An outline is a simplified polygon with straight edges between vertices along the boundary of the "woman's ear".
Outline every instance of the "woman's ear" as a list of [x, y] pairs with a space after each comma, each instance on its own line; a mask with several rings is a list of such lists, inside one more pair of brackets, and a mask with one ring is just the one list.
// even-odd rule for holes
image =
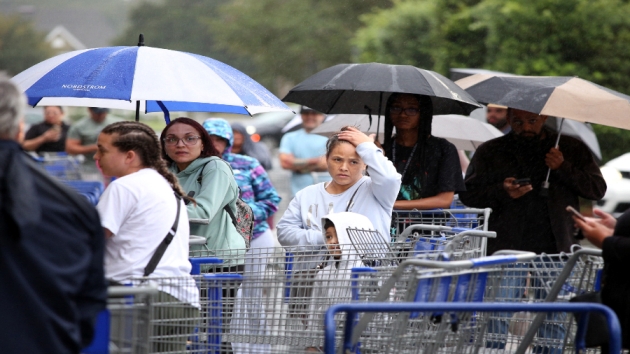
[[136, 152], [134, 150], [130, 150], [126, 152], [125, 157], [126, 163], [129, 164], [133, 163], [137, 156]]

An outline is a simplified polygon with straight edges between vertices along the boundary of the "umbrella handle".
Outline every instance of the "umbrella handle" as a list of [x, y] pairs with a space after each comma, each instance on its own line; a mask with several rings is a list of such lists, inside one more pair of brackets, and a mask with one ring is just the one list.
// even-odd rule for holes
[[[540, 192], [540, 195], [545, 197], [548, 196], [548, 190], [550, 185], [549, 181], [551, 169], [549, 167], [546, 178], [542, 185], [542, 188]], [[557, 149], [559, 145], [559, 142], [561, 135], [562, 128], [565, 118], [562, 118], [558, 130], [558, 135], [556, 140], [555, 147]]]
[[372, 123], [372, 117], [371, 113], [372, 111], [370, 107], [366, 105], [364, 107], [368, 112], [369, 121], [368, 132], [371, 127]]

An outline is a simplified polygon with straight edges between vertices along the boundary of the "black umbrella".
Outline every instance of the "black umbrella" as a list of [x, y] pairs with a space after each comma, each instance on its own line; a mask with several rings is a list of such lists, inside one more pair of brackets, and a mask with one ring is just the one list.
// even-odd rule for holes
[[283, 101], [292, 102], [305, 105], [326, 114], [342, 113], [347, 114], [370, 114], [374, 112], [380, 116], [387, 100], [392, 93], [407, 93], [431, 96], [433, 105], [433, 114], [458, 114], [467, 115], [475, 109], [481, 107], [471, 96], [450, 80], [435, 72], [418, 68], [408, 65], [394, 65], [375, 63], [365, 64], [340, 64], [323, 70], [313, 75], [297, 85], [284, 97]]

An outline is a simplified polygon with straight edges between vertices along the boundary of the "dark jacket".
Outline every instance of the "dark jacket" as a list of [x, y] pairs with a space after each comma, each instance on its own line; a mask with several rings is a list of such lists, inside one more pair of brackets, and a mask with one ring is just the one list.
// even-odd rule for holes
[[[594, 200], [602, 199], [606, 190], [606, 184], [596, 163], [587, 147], [581, 141], [562, 135], [558, 148], [563, 153], [564, 161], [560, 168], [551, 172], [548, 198], [540, 195], [541, 186], [546, 176], [545, 156], [554, 145], [557, 135], [546, 129], [543, 139], [526, 143], [513, 133], [486, 142], [477, 149], [468, 168], [465, 180], [467, 191], [460, 193], [460, 200], [466, 205], [472, 207], [489, 207], [493, 209], [489, 222], [489, 229], [497, 232], [497, 239], [488, 239], [488, 254], [501, 249], [515, 249], [539, 252], [550, 252], [569, 251], [571, 245], [577, 242], [574, 237], [574, 223], [570, 214], [565, 211], [567, 205], [578, 209], [578, 197]], [[503, 182], [507, 177], [531, 178], [533, 190], [520, 198], [511, 199], [503, 187]]]
[[23, 152], [16, 142], [0, 140], [0, 340], [2, 353], [76, 353], [91, 340], [96, 316], [106, 305], [106, 287], [103, 268], [104, 236], [96, 210], [87, 200], [71, 189], [53, 180]]
[[602, 289], [602, 302], [614, 310], [618, 317], [621, 325], [623, 348], [630, 348], [630, 279], [627, 274], [628, 258], [630, 255], [630, 210], [628, 210], [618, 219], [613, 236], [605, 239], [602, 247], [605, 266], [605, 272], [604, 285]]

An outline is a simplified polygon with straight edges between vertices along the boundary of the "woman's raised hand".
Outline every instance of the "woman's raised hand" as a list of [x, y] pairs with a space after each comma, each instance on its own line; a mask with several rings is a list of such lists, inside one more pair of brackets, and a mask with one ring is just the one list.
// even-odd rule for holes
[[341, 140], [345, 140], [351, 143], [355, 147], [364, 142], [369, 142], [373, 143], [374, 139], [369, 137], [356, 128], [354, 127], [347, 127], [345, 131], [343, 131], [338, 134], [338, 138]]

